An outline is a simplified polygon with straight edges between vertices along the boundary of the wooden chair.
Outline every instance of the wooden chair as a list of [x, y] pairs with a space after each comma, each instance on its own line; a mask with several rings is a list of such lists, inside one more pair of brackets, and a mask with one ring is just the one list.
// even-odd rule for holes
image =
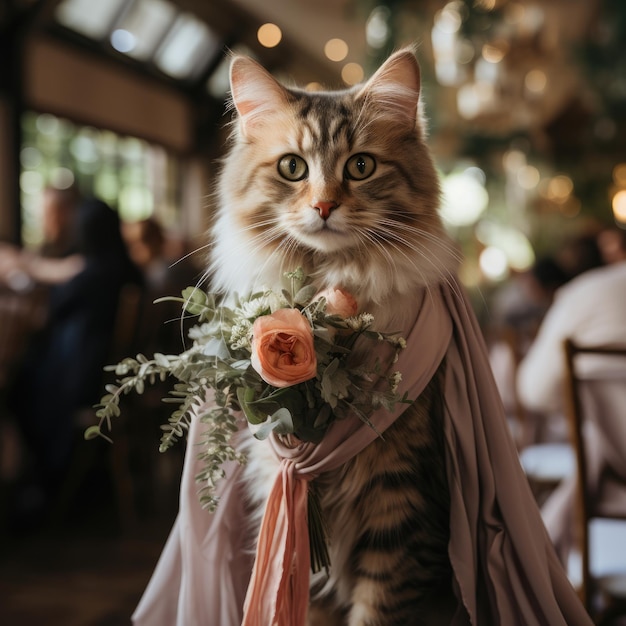
[[[566, 369], [565, 391], [572, 442], [576, 452], [577, 468], [577, 504], [575, 514], [574, 540], [580, 555], [580, 582], [577, 586], [583, 603], [597, 624], [608, 625], [618, 616], [626, 616], [626, 508], [619, 507], [615, 498], [607, 495], [619, 493], [616, 488], [626, 495], [626, 474], [619, 475], [596, 461], [605, 454], [612, 455], [613, 443], [622, 451], [611, 458], [626, 467], [626, 346], [582, 346], [569, 339], [564, 342]], [[597, 456], [590, 444], [595, 438], [590, 428], [596, 428], [601, 441], [604, 436], [608, 444], [607, 452]], [[603, 359], [602, 367], [597, 360], [595, 369], [589, 359]], [[582, 366], [585, 358], [588, 369]]]

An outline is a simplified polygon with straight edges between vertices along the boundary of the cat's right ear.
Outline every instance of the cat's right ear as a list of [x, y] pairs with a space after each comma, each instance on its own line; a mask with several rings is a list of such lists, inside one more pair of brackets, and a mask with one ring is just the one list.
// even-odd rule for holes
[[235, 56], [231, 62], [230, 71], [230, 80], [232, 100], [239, 116], [239, 122], [244, 136], [248, 136], [268, 121], [276, 111], [284, 110], [287, 105], [287, 95], [283, 87], [260, 65], [248, 57], [240, 56]]

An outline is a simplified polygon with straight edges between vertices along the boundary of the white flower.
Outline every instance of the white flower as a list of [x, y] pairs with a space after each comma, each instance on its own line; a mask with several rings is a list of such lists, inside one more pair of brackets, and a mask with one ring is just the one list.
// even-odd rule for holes
[[372, 314], [366, 313], [362, 313], [358, 315], [346, 319], [346, 322], [351, 329], [357, 332], [367, 329], [373, 322], [374, 318]]
[[392, 393], [396, 393], [399, 385], [402, 380], [402, 375], [400, 371], [395, 371], [389, 378], [390, 390]]
[[212, 331], [212, 325], [208, 323], [202, 323], [204, 324], [194, 326], [190, 328], [188, 332], [188, 336], [192, 339], [197, 340], [204, 340], [208, 336], [215, 334]]
[[388, 340], [390, 343], [400, 349], [405, 349], [407, 345], [406, 341], [404, 337], [397, 336], [395, 337], [389, 337]]
[[244, 349], [251, 350], [251, 339], [252, 323], [246, 319], [242, 319], [235, 323], [232, 328], [231, 331], [230, 345], [232, 350]]
[[263, 294], [263, 295], [243, 302], [239, 305], [237, 313], [241, 315], [242, 318], [248, 319], [254, 319], [266, 313], [271, 308], [269, 294]]

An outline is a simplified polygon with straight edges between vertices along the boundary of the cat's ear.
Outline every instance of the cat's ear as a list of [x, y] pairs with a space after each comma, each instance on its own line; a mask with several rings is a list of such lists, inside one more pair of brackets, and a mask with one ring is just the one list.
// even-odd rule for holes
[[417, 121], [419, 106], [421, 80], [419, 66], [412, 48], [406, 48], [391, 55], [369, 80], [365, 83], [356, 98], [364, 98], [381, 108], [396, 116], [400, 115], [415, 126]]
[[230, 70], [230, 80], [232, 100], [238, 113], [243, 134], [247, 136], [257, 128], [261, 126], [277, 111], [283, 110], [287, 105], [287, 95], [285, 89], [260, 65], [252, 59], [242, 56], [237, 56], [232, 59]]

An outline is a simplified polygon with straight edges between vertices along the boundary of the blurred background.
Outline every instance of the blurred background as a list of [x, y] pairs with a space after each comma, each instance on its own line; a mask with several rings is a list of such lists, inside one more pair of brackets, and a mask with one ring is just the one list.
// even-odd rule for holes
[[[176, 489], [183, 451], [155, 456], [163, 410], [157, 407], [147, 429], [143, 422], [140, 450], [131, 423], [122, 428], [122, 443], [98, 450], [98, 460], [71, 457], [73, 484], [63, 484], [52, 518], [39, 516], [37, 495], [17, 493], [25, 464], [9, 396], [33, 338], [47, 322], [51, 286], [61, 280], [34, 279], [15, 260], [17, 253], [37, 254], [47, 242], [44, 196], [51, 189], [98, 197], [115, 210], [130, 255], [156, 293], [185, 286], [203, 271], [204, 253], [192, 254], [165, 283], [157, 270], [206, 245], [216, 164], [224, 149], [229, 50], [250, 54], [285, 82], [339, 88], [367, 79], [390, 51], [417, 42], [431, 145], [443, 185], [443, 219], [465, 254], [460, 276], [472, 295], [487, 338], [496, 331], [508, 288], [547, 257], [575, 265], [570, 244], [606, 230], [626, 229], [626, 2], [613, 0], [231, 0], [1, 0], [0, 7], [0, 239], [7, 247], [0, 257], [1, 424], [0, 467], [3, 541], [0, 556], [1, 622], [5, 624], [126, 624], [149, 576], [176, 511]], [[110, 353], [179, 340], [147, 326], [131, 289], [119, 296], [127, 310], [138, 310], [133, 329], [118, 323], [109, 339]], [[55, 277], [72, 270], [54, 266]], [[154, 427], [154, 442], [145, 436]]]

